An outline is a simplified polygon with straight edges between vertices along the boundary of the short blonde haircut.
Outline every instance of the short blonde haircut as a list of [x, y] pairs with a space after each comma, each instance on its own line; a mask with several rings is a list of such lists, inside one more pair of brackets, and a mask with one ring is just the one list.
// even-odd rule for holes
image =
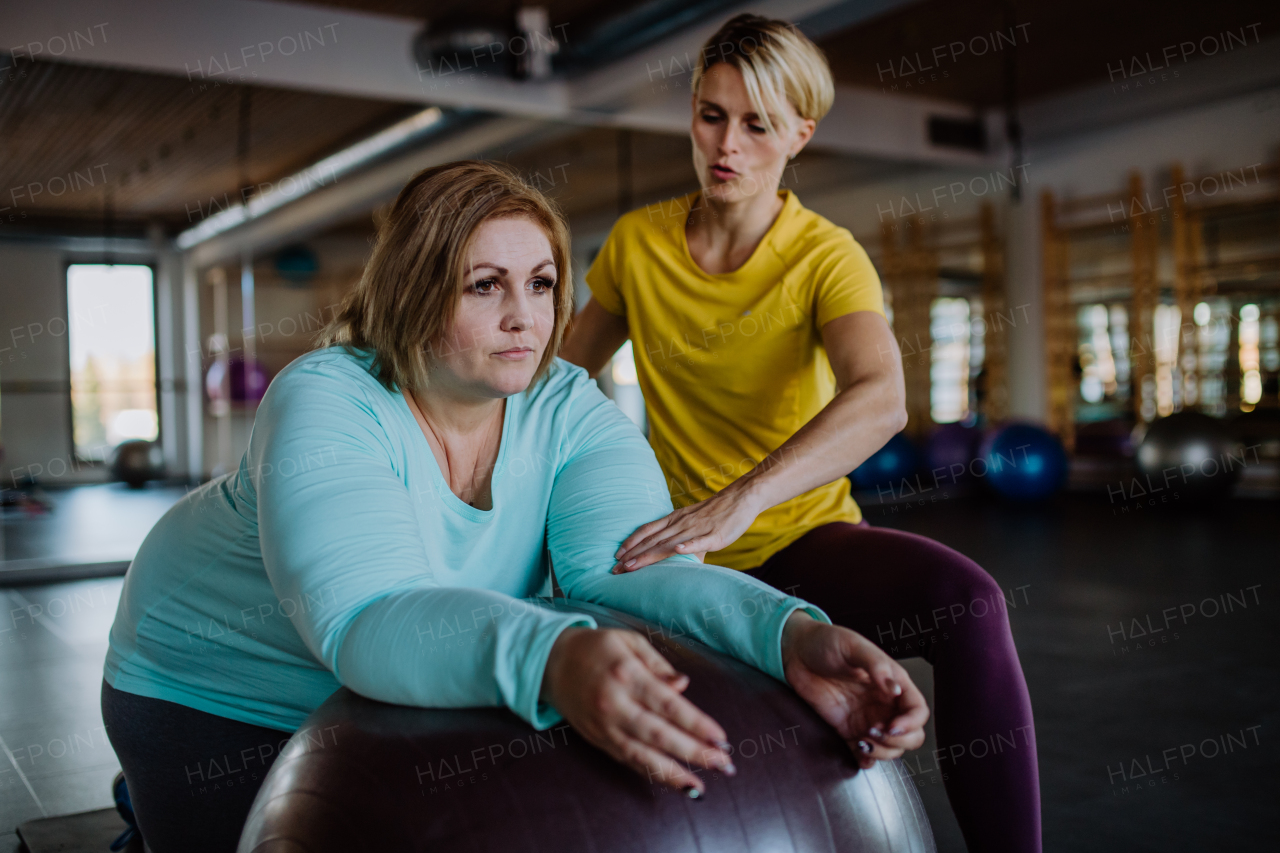
[[742, 74], [750, 99], [764, 126], [771, 133], [775, 132], [771, 116], [785, 121], [785, 103], [790, 103], [801, 118], [819, 121], [830, 111], [834, 98], [834, 81], [823, 52], [791, 23], [750, 14], [741, 14], [729, 20], [706, 42], [694, 68], [691, 86], [696, 97], [706, 71], [717, 64], [726, 63], [736, 68]]
[[558, 278], [553, 290], [555, 318], [553, 332], [530, 386], [545, 374], [561, 345], [573, 308], [569, 229], [556, 205], [511, 169], [488, 161], [464, 160], [430, 168], [416, 175], [402, 190], [378, 228], [374, 248], [359, 283], [345, 299], [338, 313], [320, 334], [317, 346], [343, 345], [350, 349], [371, 349], [375, 354], [373, 372], [388, 390], [426, 388], [433, 349], [450, 349], [448, 337], [466, 281], [468, 253], [478, 226], [491, 219], [527, 218], [542, 228], [550, 244]]

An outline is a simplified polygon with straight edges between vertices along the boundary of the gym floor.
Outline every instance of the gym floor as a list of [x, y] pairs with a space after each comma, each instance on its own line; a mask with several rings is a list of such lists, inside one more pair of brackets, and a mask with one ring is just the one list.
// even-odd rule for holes
[[[917, 532], [950, 545], [980, 562], [1006, 590], [1010, 615], [1036, 712], [1046, 851], [1200, 851], [1225, 848], [1264, 849], [1273, 843], [1277, 717], [1280, 713], [1280, 620], [1273, 597], [1280, 563], [1273, 542], [1278, 513], [1274, 501], [1233, 501], [1208, 510], [1112, 503], [1105, 497], [1066, 494], [1042, 506], [1018, 506], [959, 496], [913, 504], [863, 503], [869, 523]], [[122, 581], [112, 578], [0, 590], [0, 842], [0, 853], [19, 849], [13, 827], [28, 819], [110, 806], [109, 783], [118, 768], [97, 709], [102, 660]], [[965, 850], [940, 783], [948, 758], [934, 759], [932, 742], [909, 758], [942, 852]], [[931, 684], [928, 665], [917, 659], [909, 667], [927, 693]], [[55, 513], [42, 520], [42, 538], [57, 540]], [[18, 547], [22, 526], [6, 518], [9, 545]]]

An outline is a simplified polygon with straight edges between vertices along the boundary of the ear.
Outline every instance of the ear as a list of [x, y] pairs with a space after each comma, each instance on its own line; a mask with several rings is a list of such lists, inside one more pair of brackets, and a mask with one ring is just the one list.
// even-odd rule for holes
[[813, 119], [802, 119], [796, 124], [795, 134], [789, 156], [793, 157], [797, 155], [801, 152], [811, 139], [816, 129], [816, 121]]

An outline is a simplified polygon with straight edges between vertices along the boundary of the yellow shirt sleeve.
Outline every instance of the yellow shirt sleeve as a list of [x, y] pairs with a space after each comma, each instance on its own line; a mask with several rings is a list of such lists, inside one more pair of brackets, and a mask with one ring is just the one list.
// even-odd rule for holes
[[832, 241], [832, 248], [817, 266], [816, 273], [814, 316], [819, 329], [832, 320], [843, 315], [860, 311], [874, 311], [884, 316], [883, 293], [879, 276], [863, 247], [846, 232]]
[[621, 269], [618, 262], [620, 254], [617, 246], [623, 241], [619, 234], [621, 222], [614, 226], [586, 274], [585, 279], [596, 301], [609, 313], [619, 316], [625, 316], [627, 312], [624, 298], [621, 292]]

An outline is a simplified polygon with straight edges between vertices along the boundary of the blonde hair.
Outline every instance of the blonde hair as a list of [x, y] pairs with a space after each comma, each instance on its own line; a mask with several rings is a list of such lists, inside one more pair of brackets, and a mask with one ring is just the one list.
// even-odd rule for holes
[[819, 121], [829, 112], [834, 99], [834, 81], [823, 52], [791, 23], [751, 14], [741, 14], [729, 20], [706, 42], [694, 68], [691, 85], [696, 96], [705, 73], [716, 64], [727, 63], [741, 72], [750, 99], [765, 128], [771, 133], [775, 132], [771, 116], [785, 121], [785, 104], [789, 102], [801, 118]]
[[384, 220], [379, 224], [372, 255], [356, 288], [346, 297], [338, 313], [319, 335], [317, 347], [336, 345], [375, 351], [373, 373], [388, 390], [426, 388], [432, 349], [446, 343], [465, 284], [467, 258], [475, 232], [481, 224], [491, 219], [528, 218], [543, 229], [551, 246], [557, 277], [554, 291], [554, 329], [530, 386], [544, 375], [558, 351], [573, 310], [569, 228], [555, 204], [508, 167], [484, 161], [466, 160], [422, 170], [402, 189]]

